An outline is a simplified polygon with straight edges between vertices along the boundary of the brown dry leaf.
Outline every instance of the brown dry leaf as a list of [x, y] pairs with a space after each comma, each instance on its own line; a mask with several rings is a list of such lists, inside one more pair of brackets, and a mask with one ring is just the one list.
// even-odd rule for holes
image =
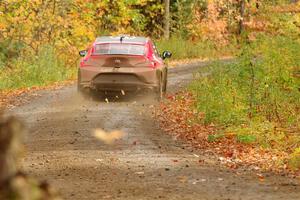
[[95, 131], [94, 129], [93, 135], [94, 137], [103, 142], [107, 144], [111, 144], [115, 142], [117, 140], [121, 138], [125, 135], [124, 132], [117, 130], [111, 132], [107, 132], [101, 129], [96, 129]]

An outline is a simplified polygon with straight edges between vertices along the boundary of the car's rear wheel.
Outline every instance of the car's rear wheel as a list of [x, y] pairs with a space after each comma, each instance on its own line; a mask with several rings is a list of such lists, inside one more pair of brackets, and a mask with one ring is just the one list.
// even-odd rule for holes
[[164, 80], [164, 85], [163, 89], [164, 95], [166, 94], [167, 90], [167, 81], [168, 83], [167, 76], [167, 72], [166, 72]]
[[158, 87], [156, 93], [156, 98], [159, 102], [160, 101], [162, 100], [165, 93], [164, 90], [164, 84], [165, 86], [162, 76], [160, 76], [159, 81]]
[[79, 70], [78, 69], [78, 73], [77, 86], [77, 92], [85, 98], [88, 98], [90, 95], [90, 89], [82, 87], [81, 82], [81, 75]]
[[82, 93], [83, 91], [83, 87], [81, 85], [81, 77], [80, 70], [78, 70], [77, 79], [77, 91], [78, 93]]

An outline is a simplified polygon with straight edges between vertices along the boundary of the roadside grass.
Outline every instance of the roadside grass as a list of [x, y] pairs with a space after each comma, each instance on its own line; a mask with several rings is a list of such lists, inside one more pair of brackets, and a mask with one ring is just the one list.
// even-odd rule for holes
[[14, 60], [10, 63], [10, 67], [0, 69], [0, 90], [11, 90], [23, 88], [29, 88], [35, 86], [45, 86], [55, 82], [63, 81], [69, 79], [74, 76], [75, 72], [75, 68], [66, 67], [63, 61], [59, 59], [54, 49], [50, 46], [43, 46], [35, 57], [34, 55], [28, 56], [24, 56]]
[[[300, 42], [284, 36], [278, 36], [271, 38], [263, 35], [251, 44], [244, 44], [235, 62], [227, 63], [217, 62], [203, 69], [199, 73], [208, 75], [196, 80], [190, 85], [189, 89], [193, 94], [196, 100], [194, 107], [198, 113], [205, 113], [205, 116], [200, 123], [207, 125], [212, 123], [217, 125], [219, 129], [231, 134], [234, 133], [237, 142], [249, 144], [257, 144], [263, 148], [284, 151], [291, 155], [289, 163], [291, 168], [300, 168], [299, 162], [300, 158], [299, 150], [300, 146], [300, 81], [299, 77], [295, 75], [299, 72], [300, 62], [299, 51], [300, 53]], [[218, 136], [211, 136], [208, 139], [220, 138]]]
[[170, 51], [173, 54], [171, 59], [174, 60], [186, 59], [203, 58], [217, 58], [221, 56], [229, 56], [233, 55], [236, 50], [236, 43], [233, 39], [227, 46], [221, 46], [211, 41], [193, 41], [184, 39], [180, 37], [173, 37], [169, 39], [171, 40], [160, 40], [156, 42], [159, 52], [161, 53], [166, 50]]

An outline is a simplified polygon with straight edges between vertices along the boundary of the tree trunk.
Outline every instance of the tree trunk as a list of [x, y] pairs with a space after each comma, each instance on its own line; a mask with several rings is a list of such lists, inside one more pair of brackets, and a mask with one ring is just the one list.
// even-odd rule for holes
[[239, 4], [240, 10], [240, 17], [239, 21], [238, 34], [241, 34], [243, 32], [244, 28], [244, 24], [245, 10], [245, 0], [240, 0], [240, 6]]
[[165, 8], [164, 24], [164, 38], [168, 40], [170, 37], [170, 0], [164, 0]]

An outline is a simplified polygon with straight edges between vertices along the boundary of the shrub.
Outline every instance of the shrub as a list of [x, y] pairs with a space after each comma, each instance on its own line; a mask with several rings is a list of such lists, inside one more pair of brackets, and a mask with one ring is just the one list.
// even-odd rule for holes
[[12, 63], [12, 68], [5, 68], [0, 71], [0, 90], [9, 89], [13, 89], [25, 87], [37, 86], [46, 85], [57, 81], [61, 81], [71, 77], [75, 70], [66, 68], [65, 64], [59, 59], [56, 53], [52, 47], [47, 45], [41, 48], [36, 56], [32, 55], [28, 56], [23, 59], [15, 59]]
[[157, 45], [160, 52], [161, 54], [164, 50], [168, 50], [172, 52], [173, 54], [172, 58], [175, 59], [181, 59], [202, 58], [212, 58], [218, 56], [227, 55], [231, 55], [234, 50], [234, 45], [229, 45], [225, 47], [221, 47], [220, 45], [215, 44], [211, 41], [192, 41], [185, 39], [184, 39], [179, 36], [177, 37], [173, 37], [169, 40], [163, 40], [157, 41]]
[[262, 146], [280, 148], [280, 146], [286, 146], [293, 143], [293, 147], [300, 145], [298, 141], [299, 135], [291, 137], [291, 133], [299, 132], [300, 128], [300, 94], [299, 90], [300, 80], [295, 74], [299, 71], [300, 61], [299, 53], [300, 51], [300, 42], [287, 37], [277, 36], [272, 38], [262, 35], [256, 42], [244, 44], [238, 57], [235, 61], [229, 63], [223, 62], [217, 62], [204, 69], [201, 69], [199, 73], [206, 75], [196, 80], [190, 85], [190, 89], [196, 98], [196, 102], [195, 106], [199, 113], [204, 112], [205, 116], [202, 122], [206, 124], [215, 123], [222, 129], [233, 130], [237, 133], [237, 140], [243, 142], [254, 142], [254, 137]]

